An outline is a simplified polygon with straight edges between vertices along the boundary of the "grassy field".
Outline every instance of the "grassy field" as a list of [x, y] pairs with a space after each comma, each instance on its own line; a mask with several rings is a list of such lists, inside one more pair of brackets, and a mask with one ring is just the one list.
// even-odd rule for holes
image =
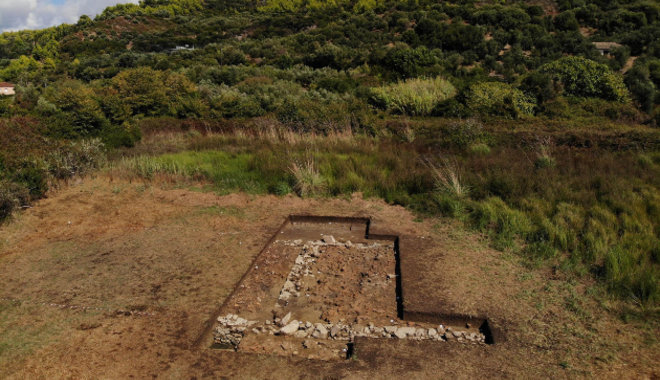
[[[533, 265], [553, 265], [573, 274], [597, 278], [610, 292], [655, 315], [659, 299], [660, 215], [660, 152], [654, 140], [659, 135], [654, 129], [618, 127], [576, 130], [575, 139], [557, 138], [552, 125], [542, 130], [504, 130], [497, 124], [485, 125], [473, 119], [437, 126], [420, 124], [394, 125], [389, 136], [373, 138], [339, 134], [327, 137], [310, 135], [236, 134], [155, 134], [135, 149], [142, 153], [113, 161], [108, 171], [113, 176], [151, 180], [159, 177], [177, 187], [201, 180], [220, 195], [242, 190], [247, 193], [284, 195], [293, 192], [302, 196], [347, 197], [356, 192], [404, 206], [420, 214], [449, 216], [462, 221], [467, 226], [490, 236], [492, 246], [499, 250], [520, 253]], [[618, 136], [618, 146], [600, 144], [608, 141], [612, 144], [612, 136]], [[650, 141], [650, 147], [638, 146], [637, 139]], [[175, 152], [160, 154], [163, 149]], [[585, 146], [577, 136], [591, 145]]]

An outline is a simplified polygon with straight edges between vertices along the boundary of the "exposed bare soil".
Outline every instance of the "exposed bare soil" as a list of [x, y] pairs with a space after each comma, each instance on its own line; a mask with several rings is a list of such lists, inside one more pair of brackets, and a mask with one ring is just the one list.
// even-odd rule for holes
[[369, 322], [384, 325], [397, 317], [394, 269], [394, 251], [391, 243], [367, 249], [340, 247], [321, 247], [318, 260], [311, 265], [312, 274], [301, 279], [302, 296], [293, 298], [285, 307], [294, 309], [301, 319], [316, 322], [344, 322], [365, 324]]
[[[366, 323], [367, 319], [375, 323], [386, 323], [397, 316], [395, 285], [395, 266], [393, 241], [377, 241], [365, 239], [365, 227], [359, 228], [347, 238], [346, 234], [319, 226], [308, 227], [296, 225], [284, 230], [259, 258], [228, 303], [225, 313], [234, 313], [251, 320], [261, 320], [272, 319], [274, 314], [282, 316], [291, 311], [296, 319], [313, 322], [329, 322]], [[328, 236], [350, 242], [351, 246], [341, 245], [312, 245], [308, 243], [324, 238], [323, 231]], [[306, 273], [291, 274], [296, 259], [305, 264], [295, 266], [304, 269]], [[287, 283], [298, 288], [292, 294], [285, 290]], [[305, 251], [309, 251], [305, 262], [302, 258]]]
[[[403, 208], [360, 199], [308, 199], [238, 194], [223, 196], [183, 189], [164, 190], [150, 184], [114, 182], [101, 176], [64, 187], [0, 228], [0, 378], [393, 378], [473, 378], [477, 377], [556, 378], [594, 377], [603, 378], [657, 378], [660, 374], [656, 325], [623, 321], [615, 316], [619, 304], [598, 293], [591, 283], [570, 278], [560, 270], [533, 269], [522, 265], [516, 255], [494, 251], [478, 236], [467, 232], [456, 222], [440, 219], [417, 220]], [[288, 213], [328, 215], [367, 216], [411, 242], [402, 271], [417, 274], [403, 287], [410, 290], [405, 302], [410, 310], [425, 308], [440, 312], [487, 316], [504, 329], [506, 342], [489, 346], [448, 344], [425, 341], [362, 339], [353, 360], [325, 361], [265, 354], [243, 354], [196, 345], [229, 294]]]
[[[407, 237], [403, 242], [395, 235], [374, 233], [366, 219], [336, 218], [324, 216], [293, 216], [286, 221], [256, 258], [231, 295], [224, 303], [214, 331], [214, 348], [231, 349], [241, 353], [246, 352], [263, 353], [287, 356], [302, 356], [309, 359], [340, 360], [351, 358], [353, 353], [361, 348], [357, 344], [360, 338], [430, 340], [440, 344], [447, 342], [469, 344], [494, 343], [492, 330], [484, 318], [430, 312], [428, 307], [404, 313], [403, 290], [400, 269], [400, 246], [415, 250], [419, 250], [419, 244], [409, 245]], [[405, 273], [411, 279], [406, 283], [414, 283], [417, 277], [416, 273]], [[199, 340], [202, 348], [208, 338], [203, 337]]]

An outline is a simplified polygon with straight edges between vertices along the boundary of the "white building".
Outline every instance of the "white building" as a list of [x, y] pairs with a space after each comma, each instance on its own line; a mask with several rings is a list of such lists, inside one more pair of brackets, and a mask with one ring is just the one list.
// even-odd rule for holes
[[621, 47], [623, 46], [615, 42], [593, 42], [593, 43], [596, 48], [601, 54], [602, 55], [608, 55], [612, 52], [611, 51], [617, 48]]
[[11, 95], [15, 95], [15, 87], [13, 84], [6, 82], [0, 82], [0, 95], [7, 96]]

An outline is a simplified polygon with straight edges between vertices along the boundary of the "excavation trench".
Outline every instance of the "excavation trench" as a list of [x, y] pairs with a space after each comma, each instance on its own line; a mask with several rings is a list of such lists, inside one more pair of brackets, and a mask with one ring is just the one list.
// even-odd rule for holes
[[223, 303], [213, 330], [214, 348], [232, 349], [241, 352], [286, 355], [298, 355], [313, 359], [331, 360], [350, 357], [359, 338], [420, 340], [445, 344], [449, 341], [467, 344], [494, 344], [495, 339], [486, 319], [450, 314], [446, 315], [405, 309], [399, 236], [371, 232], [371, 219], [363, 218], [291, 215], [286, 220], [253, 262], [232, 293]]

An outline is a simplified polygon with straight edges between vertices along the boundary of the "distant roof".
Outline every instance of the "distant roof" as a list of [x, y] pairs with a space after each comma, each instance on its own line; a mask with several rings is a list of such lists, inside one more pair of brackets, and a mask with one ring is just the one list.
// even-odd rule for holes
[[6, 82], [0, 82], [0, 87], [15, 87], [14, 84]]
[[623, 46], [615, 42], [593, 42], [593, 43], [597, 49], [611, 49], [620, 47]]

